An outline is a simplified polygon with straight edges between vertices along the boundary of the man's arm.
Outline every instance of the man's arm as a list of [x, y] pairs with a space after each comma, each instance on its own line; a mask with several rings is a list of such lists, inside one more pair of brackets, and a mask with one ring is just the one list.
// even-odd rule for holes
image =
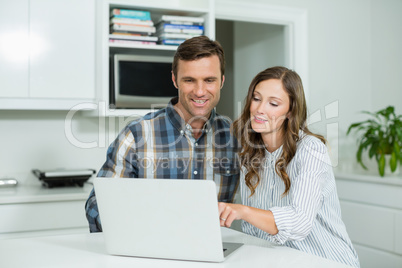
[[89, 225], [90, 232], [102, 232], [102, 228], [99, 215], [97, 203], [94, 189], [93, 188], [88, 199], [86, 202], [85, 207], [86, 211], [86, 215]]
[[[106, 161], [97, 175], [99, 177], [134, 178], [138, 177], [138, 170], [136, 153], [135, 148], [134, 138], [129, 128], [125, 128], [111, 145], [108, 149]], [[86, 215], [89, 225], [90, 232], [102, 232], [102, 227], [98, 207], [94, 188], [90, 194], [88, 199], [85, 205]]]

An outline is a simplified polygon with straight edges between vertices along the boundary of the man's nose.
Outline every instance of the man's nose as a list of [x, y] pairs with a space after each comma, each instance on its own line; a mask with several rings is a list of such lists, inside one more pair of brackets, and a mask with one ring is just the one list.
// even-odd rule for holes
[[201, 81], [197, 83], [196, 83], [194, 91], [194, 93], [197, 97], [201, 97], [205, 95], [206, 91], [204, 83]]

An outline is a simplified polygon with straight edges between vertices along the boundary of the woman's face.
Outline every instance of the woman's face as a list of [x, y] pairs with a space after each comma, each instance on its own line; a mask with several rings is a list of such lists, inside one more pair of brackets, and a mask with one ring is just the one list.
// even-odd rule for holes
[[281, 127], [289, 112], [290, 102], [288, 94], [284, 89], [281, 80], [277, 79], [270, 79], [261, 82], [255, 87], [252, 99], [251, 101], [250, 112], [251, 127], [255, 132], [263, 134], [268, 134], [276, 133]]

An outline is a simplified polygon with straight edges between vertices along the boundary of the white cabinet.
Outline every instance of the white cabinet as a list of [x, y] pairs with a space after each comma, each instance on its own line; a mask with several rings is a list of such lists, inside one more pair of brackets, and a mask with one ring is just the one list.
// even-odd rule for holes
[[385, 267], [402, 267], [402, 179], [399, 177], [382, 178], [378, 176], [373, 176], [337, 173], [336, 176], [337, 189], [341, 205], [343, 220], [347, 228], [348, 233], [358, 253], [362, 267], [368, 268]]
[[94, 0], [30, 0], [30, 35], [31, 39], [30, 76], [30, 97], [37, 98], [60, 98], [64, 99], [75, 98], [89, 99], [94, 98], [95, 84], [95, 55], [94, 51], [95, 43], [95, 5]]
[[[29, 48], [27, 44], [29, 39], [28, 19], [29, 17], [29, 0], [22, 0], [18, 1], [2, 1], [0, 5], [0, 97], [28, 97], [28, 83], [29, 75], [28, 71], [29, 59]], [[5, 2], [7, 2], [7, 7], [5, 7]]]
[[97, 65], [97, 82], [100, 86], [97, 89], [98, 110], [93, 112], [94, 115], [113, 116], [142, 116], [150, 110], [138, 109], [111, 109], [109, 105], [111, 103], [109, 98], [110, 82], [110, 68], [109, 64], [110, 58], [115, 54], [150, 55], [173, 56], [177, 46], [155, 45], [138, 45], [109, 43], [110, 19], [110, 11], [114, 8], [119, 8], [141, 10], [150, 11], [152, 20], [156, 23], [162, 15], [172, 15], [202, 17], [204, 18], [204, 34], [214, 39], [215, 33], [214, 1], [178, 0], [167, 0], [163, 1], [155, 0], [150, 0], [146, 1], [140, 0], [103, 0], [97, 2], [97, 58], [101, 60]]
[[67, 110], [79, 103], [95, 99], [95, 0], [35, 0], [15, 1], [7, 0], [0, 3], [0, 34], [1, 42], [0, 52], [5, 60], [0, 62], [0, 109], [56, 109]]
[[3, 218], [0, 222], [0, 239], [5, 238], [61, 234], [82, 233], [88, 233], [89, 229], [85, 214], [85, 203], [93, 186], [87, 184], [83, 187], [77, 187], [45, 188], [40, 185], [21, 185], [14, 188], [10, 188], [0, 189], [0, 214]]

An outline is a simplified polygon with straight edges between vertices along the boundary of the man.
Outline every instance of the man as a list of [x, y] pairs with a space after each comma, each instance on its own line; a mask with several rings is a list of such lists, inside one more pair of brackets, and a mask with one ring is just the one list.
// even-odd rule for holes
[[[99, 172], [98, 177], [160, 178], [169, 179], [207, 179], [216, 181], [219, 202], [233, 202], [235, 192], [239, 182], [239, 168], [236, 162], [236, 155], [238, 148], [237, 140], [230, 133], [230, 123], [216, 114], [214, 109], [220, 98], [220, 91], [223, 85], [225, 65], [223, 49], [218, 42], [210, 40], [207, 36], [198, 36], [183, 42], [178, 48], [175, 54], [172, 66], [172, 80], [174, 85], [178, 90], [178, 98], [173, 98], [166, 108], [146, 115], [140, 119], [132, 122], [125, 127], [108, 149], [106, 161]], [[91, 233], [102, 231], [101, 221], [99, 216], [95, 193], [93, 189], [85, 205]]]

